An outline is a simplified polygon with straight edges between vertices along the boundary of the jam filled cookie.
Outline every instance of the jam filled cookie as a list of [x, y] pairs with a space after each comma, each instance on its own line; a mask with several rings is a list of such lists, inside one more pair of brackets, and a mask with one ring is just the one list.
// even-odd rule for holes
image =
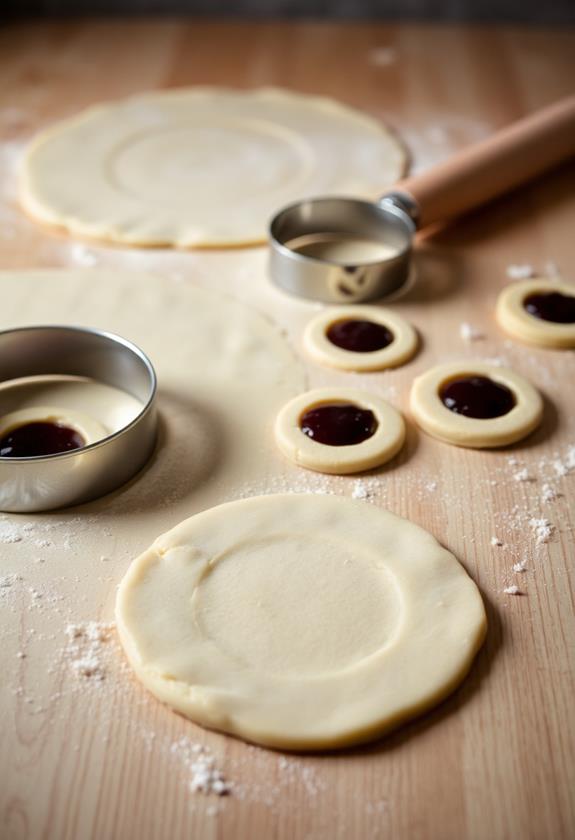
[[315, 361], [342, 370], [362, 372], [375, 371], [398, 366], [412, 358], [416, 351], [418, 342], [417, 334], [413, 327], [400, 316], [387, 309], [373, 306], [351, 306], [331, 309], [322, 313], [309, 322], [303, 336], [304, 348]]
[[277, 416], [275, 427], [275, 439], [280, 450], [297, 465], [319, 472], [331, 474], [346, 474], [364, 471], [380, 465], [391, 459], [402, 447], [405, 437], [405, 425], [401, 414], [383, 399], [358, 389], [327, 387], [313, 390], [298, 396], [286, 404]]
[[575, 348], [575, 286], [545, 279], [531, 279], [523, 282], [514, 283], [503, 290], [499, 296], [496, 307], [496, 317], [501, 327], [511, 336], [527, 343], [550, 348]]
[[460, 446], [474, 448], [488, 448], [508, 445], [525, 437], [537, 427], [541, 421], [543, 412], [543, 401], [537, 390], [526, 379], [507, 368], [471, 361], [438, 365], [415, 379], [411, 392], [411, 408], [415, 419], [421, 428], [429, 434], [445, 442]]

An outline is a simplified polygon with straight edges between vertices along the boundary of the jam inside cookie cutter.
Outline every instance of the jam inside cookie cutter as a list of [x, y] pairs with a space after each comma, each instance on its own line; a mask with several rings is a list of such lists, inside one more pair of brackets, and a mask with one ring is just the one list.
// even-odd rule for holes
[[454, 218], [520, 185], [572, 156], [575, 131], [575, 96], [571, 96], [517, 122], [430, 170], [403, 180], [376, 202], [340, 197], [312, 198], [289, 205], [273, 218], [270, 225], [270, 274], [273, 282], [288, 293], [327, 303], [357, 303], [387, 296], [399, 291], [409, 280], [413, 240], [417, 230]]
[[0, 510], [6, 512], [34, 512], [54, 509], [88, 501], [112, 491], [132, 478], [147, 462], [155, 446], [157, 422], [155, 405], [157, 384], [155, 371], [149, 359], [136, 345], [119, 336], [101, 330], [64, 326], [35, 326], [0, 331], [0, 386], [7, 386], [12, 381], [41, 376], [84, 377], [112, 386], [132, 396], [142, 405], [139, 413], [119, 429], [94, 441], [86, 440], [86, 445], [66, 452], [30, 457], [0, 457]]

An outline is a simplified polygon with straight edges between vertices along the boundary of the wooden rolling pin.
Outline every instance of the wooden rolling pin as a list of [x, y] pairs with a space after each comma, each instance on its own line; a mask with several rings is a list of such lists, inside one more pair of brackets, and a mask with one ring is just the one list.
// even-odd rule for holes
[[464, 150], [448, 160], [422, 173], [402, 180], [394, 188], [393, 193], [405, 196], [406, 204], [414, 205], [414, 218], [419, 228], [458, 216], [506, 192], [539, 175], [575, 155], [575, 95], [562, 100], [507, 127], [487, 139]]

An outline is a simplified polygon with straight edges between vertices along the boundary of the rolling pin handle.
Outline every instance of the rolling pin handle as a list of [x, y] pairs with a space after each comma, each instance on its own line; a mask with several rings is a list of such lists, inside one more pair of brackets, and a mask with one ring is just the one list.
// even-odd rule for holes
[[380, 202], [389, 199], [419, 208], [418, 228], [445, 221], [477, 207], [541, 174], [575, 155], [575, 96], [571, 96], [516, 122], [431, 169], [403, 180], [396, 185], [392, 193], [382, 198]]

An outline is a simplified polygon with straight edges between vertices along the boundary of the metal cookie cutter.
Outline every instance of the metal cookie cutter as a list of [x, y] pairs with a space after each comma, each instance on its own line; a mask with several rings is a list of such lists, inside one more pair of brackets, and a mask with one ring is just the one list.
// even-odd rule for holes
[[155, 401], [157, 383], [154, 368], [145, 354], [134, 344], [116, 335], [99, 330], [64, 326], [38, 326], [19, 328], [0, 332], [0, 382], [44, 375], [80, 376], [113, 386], [135, 397], [142, 405], [142, 409], [132, 421], [117, 431], [91, 444], [64, 453], [22, 458], [0, 457], [0, 510], [7, 512], [38, 512], [85, 502], [110, 492], [130, 479], [143, 467], [154, 449], [157, 424]]
[[416, 230], [454, 218], [522, 184], [575, 154], [575, 95], [517, 122], [432, 169], [404, 180], [376, 203], [346, 198], [318, 198], [301, 201], [285, 208], [274, 217], [270, 226], [270, 274], [274, 283], [289, 293], [328, 303], [357, 303], [387, 296], [399, 290], [408, 281], [413, 240]]

